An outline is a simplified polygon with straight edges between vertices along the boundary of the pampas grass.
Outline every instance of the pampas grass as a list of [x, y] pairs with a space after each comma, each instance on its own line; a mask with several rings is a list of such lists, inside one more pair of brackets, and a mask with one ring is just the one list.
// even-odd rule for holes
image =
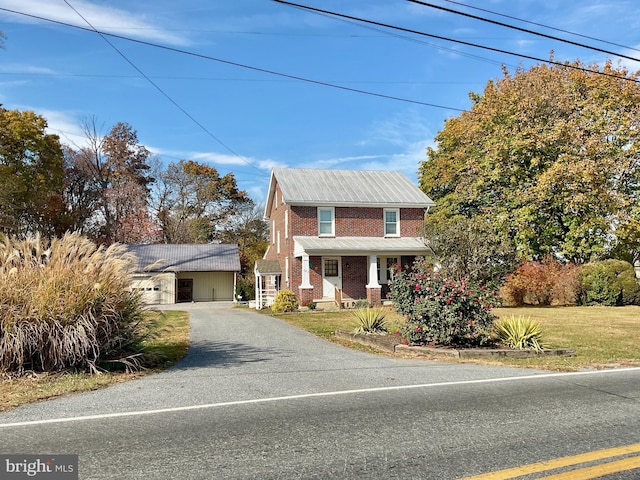
[[139, 294], [130, 291], [129, 286], [136, 260], [122, 245], [100, 246], [77, 234], [68, 234], [49, 242], [38, 236], [20, 241], [7, 237], [0, 239], [0, 372], [20, 374], [30, 370], [51, 372], [67, 370], [98, 372], [101, 363], [121, 359], [126, 364], [136, 358], [141, 340], [142, 303]]

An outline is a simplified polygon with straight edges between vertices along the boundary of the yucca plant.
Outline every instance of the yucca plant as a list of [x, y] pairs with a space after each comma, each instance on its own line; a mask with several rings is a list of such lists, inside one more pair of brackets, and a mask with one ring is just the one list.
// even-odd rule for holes
[[385, 319], [386, 313], [382, 308], [368, 308], [359, 308], [351, 312], [352, 316], [354, 316], [358, 323], [355, 329], [356, 333], [387, 333], [387, 323]]
[[502, 318], [494, 322], [493, 329], [498, 341], [512, 348], [522, 350], [528, 349], [540, 352], [544, 349], [542, 338], [542, 326], [537, 322], [532, 320], [528, 317], [518, 316], [513, 316]]
[[19, 374], [28, 370], [54, 372], [69, 369], [96, 372], [102, 362], [122, 360], [123, 365], [136, 365], [143, 333], [141, 327], [143, 307], [139, 293], [129, 291], [130, 279], [135, 267], [135, 257], [126, 251], [124, 245], [100, 246], [77, 234], [67, 234], [63, 238], [46, 241], [38, 236], [20, 241], [7, 237], [0, 240], [0, 371]]

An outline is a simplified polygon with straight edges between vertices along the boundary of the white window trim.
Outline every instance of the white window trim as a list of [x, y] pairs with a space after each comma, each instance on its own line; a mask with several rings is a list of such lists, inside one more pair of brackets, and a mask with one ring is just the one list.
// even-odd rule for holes
[[288, 210], [289, 209], [285, 210], [284, 222], [285, 226], [284, 225], [285, 235], [285, 239], [289, 238], [288, 237], [289, 223], [289, 219]]
[[[400, 208], [384, 208], [383, 211], [383, 219], [384, 237], [400, 237]], [[387, 226], [386, 215], [387, 212], [396, 212], [396, 234], [387, 234], [386, 229]]]
[[[317, 207], [318, 230], [318, 237], [335, 237], [335, 207]], [[332, 222], [331, 227], [331, 233], [320, 233], [320, 211], [331, 211]]]

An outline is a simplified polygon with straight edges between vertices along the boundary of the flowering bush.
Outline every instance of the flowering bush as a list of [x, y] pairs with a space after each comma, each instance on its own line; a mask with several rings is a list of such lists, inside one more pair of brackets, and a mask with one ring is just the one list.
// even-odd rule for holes
[[405, 316], [406, 323], [401, 332], [403, 336], [409, 343], [466, 346], [477, 346], [489, 342], [491, 328], [495, 318], [490, 312], [496, 300], [495, 293], [483, 286], [473, 285], [464, 281], [454, 281], [429, 268], [423, 259], [418, 259], [411, 270], [407, 271], [396, 270], [391, 283], [390, 299], [394, 302], [395, 310]]

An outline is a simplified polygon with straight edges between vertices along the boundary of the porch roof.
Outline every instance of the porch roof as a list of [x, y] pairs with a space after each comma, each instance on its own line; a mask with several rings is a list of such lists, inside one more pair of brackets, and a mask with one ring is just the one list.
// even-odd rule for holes
[[311, 255], [320, 255], [324, 254], [343, 255], [396, 254], [405, 254], [424, 255], [429, 251], [429, 247], [425, 244], [424, 239], [417, 237], [385, 238], [381, 237], [335, 237], [331, 238], [321, 237], [312, 237], [294, 236], [294, 255], [298, 257], [305, 253]]

